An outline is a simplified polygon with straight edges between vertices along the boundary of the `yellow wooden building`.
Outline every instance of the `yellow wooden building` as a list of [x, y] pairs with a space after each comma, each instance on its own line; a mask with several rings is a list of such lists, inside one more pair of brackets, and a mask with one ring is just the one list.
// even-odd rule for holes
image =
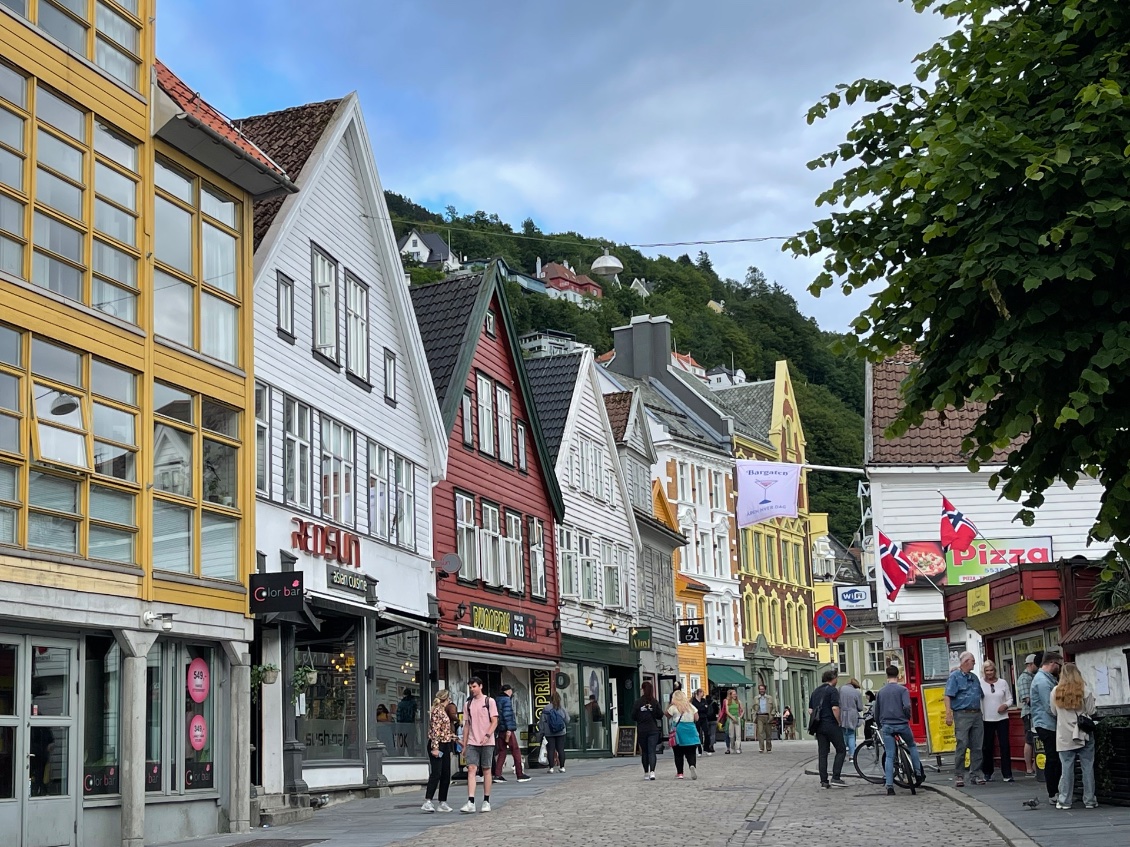
[[255, 440], [252, 360], [252, 199], [295, 190], [283, 171], [154, 58], [154, 0], [19, 0], [0, 4], [0, 831], [13, 847], [131, 845], [248, 828], [248, 577], [254, 568]]

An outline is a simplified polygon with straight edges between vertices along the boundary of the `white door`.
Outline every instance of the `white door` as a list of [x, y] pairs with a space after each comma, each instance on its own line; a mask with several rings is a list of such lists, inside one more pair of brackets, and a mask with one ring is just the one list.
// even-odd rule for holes
[[73, 847], [76, 842], [76, 821], [78, 792], [76, 759], [77, 729], [77, 642], [54, 639], [0, 635], [0, 830], [11, 847]]

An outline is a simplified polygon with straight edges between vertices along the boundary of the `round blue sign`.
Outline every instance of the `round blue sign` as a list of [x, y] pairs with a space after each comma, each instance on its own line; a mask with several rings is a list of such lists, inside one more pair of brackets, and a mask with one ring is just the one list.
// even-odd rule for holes
[[827, 605], [817, 610], [813, 618], [815, 631], [822, 637], [829, 639], [836, 639], [844, 632], [847, 626], [847, 619], [845, 613], [835, 606]]

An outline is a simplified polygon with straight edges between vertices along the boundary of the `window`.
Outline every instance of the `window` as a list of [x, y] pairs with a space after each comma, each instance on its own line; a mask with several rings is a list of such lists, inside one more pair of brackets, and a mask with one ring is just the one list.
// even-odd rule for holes
[[[366, 680], [360, 675], [367, 667], [359, 660], [358, 643], [365, 637], [363, 629], [346, 620], [323, 624], [320, 634], [306, 628], [295, 640], [294, 664], [308, 659], [318, 674], [318, 682], [305, 691], [305, 711], [296, 713], [297, 735], [304, 742], [303, 761], [308, 763], [349, 761], [361, 763], [364, 711], [358, 708], [359, 688], [365, 688]], [[390, 750], [406, 746], [419, 750], [419, 731], [415, 727], [381, 723], [378, 727], [394, 731], [379, 738], [387, 738]], [[394, 660], [390, 657], [372, 667], [371, 675], [382, 673]], [[412, 675], [403, 673], [398, 677], [405, 688], [411, 683]], [[375, 644], [386, 648], [389, 642], [378, 635]], [[402, 663], [408, 667], [403, 658], [393, 666], [399, 671]], [[396, 711], [395, 699], [389, 705]], [[418, 656], [404, 658], [418, 661]]]
[[284, 483], [284, 500], [308, 511], [311, 506], [310, 489], [311, 467], [311, 411], [309, 407], [290, 397], [285, 397], [283, 402], [284, 410], [284, 452], [283, 461]]
[[[346, 285], [346, 367], [348, 372], [367, 382], [369, 377], [369, 294], [367, 286], [347, 271], [345, 275]], [[387, 368], [386, 371], [386, 397], [388, 397], [387, 382]]]
[[805, 584], [804, 562], [803, 557], [802, 548], [799, 543], [792, 543], [793, 553], [793, 566], [795, 582], [799, 585]]
[[351, 526], [355, 518], [353, 495], [354, 485], [354, 435], [351, 429], [323, 415], [321, 419], [322, 475], [322, 517]]
[[270, 473], [271, 469], [269, 447], [270, 417], [270, 408], [269, 389], [261, 383], [256, 383], [254, 391], [256, 430], [256, 491], [269, 497]]
[[164, 338], [230, 364], [238, 364], [238, 315], [240, 303], [238, 205], [205, 182], [159, 158], [155, 165], [156, 190], [154, 228], [154, 291], [162, 307], [154, 309], [154, 331]]
[[802, 603], [799, 603], [796, 610], [797, 620], [797, 630], [800, 646], [805, 647], [811, 646], [811, 637], [812, 627], [806, 606]]
[[[0, 65], [0, 184], [11, 193], [0, 192], [0, 269], [66, 297], [131, 323], [137, 323], [138, 203], [138, 145], [44, 87]], [[27, 213], [29, 204], [33, 207], [29, 230]], [[93, 201], [88, 205], [86, 194], [93, 188]]]
[[294, 328], [294, 281], [278, 271], [276, 280], [277, 300], [276, 304], [277, 316], [277, 327], [278, 331], [293, 341], [295, 335]]
[[531, 595], [545, 598], [547, 589], [545, 559], [544, 524], [540, 519], [530, 518], [529, 534], [531, 589]]
[[757, 630], [755, 613], [754, 608], [754, 599], [752, 595], [748, 594], [743, 597], [743, 612], [744, 616], [743, 627], [743, 641], [747, 642], [751, 642], [755, 640], [754, 634]]
[[517, 449], [517, 466], [519, 470], [524, 472], [528, 471], [528, 458], [527, 435], [526, 426], [522, 421], [515, 422]]
[[768, 638], [769, 634], [769, 607], [767, 598], [761, 596], [758, 600], [758, 630]]
[[496, 337], [496, 316], [494, 312], [489, 309], [486, 313], [484, 320], [484, 329], [488, 336], [492, 338]]
[[461, 420], [462, 442], [465, 447], [472, 447], [474, 443], [473, 424], [473, 400], [470, 391], [464, 391], [461, 404]]
[[515, 591], [524, 591], [524, 582], [522, 552], [522, 519], [519, 514], [507, 511], [506, 516], [506, 537], [504, 543], [504, 550], [502, 580], [503, 585]]
[[493, 389], [492, 379], [480, 373], [477, 377], [478, 420], [479, 437], [478, 442], [479, 450], [489, 455], [494, 455], [495, 451], [494, 434]]
[[700, 532], [698, 535], [698, 546], [696, 558], [696, 572], [700, 574], [707, 574], [712, 567], [713, 551], [711, 539], [711, 534], [707, 532]]
[[153, 569], [227, 580], [239, 579], [239, 461], [239, 411], [203, 396], [189, 393], [164, 383], [154, 382], [153, 527]]
[[720, 642], [719, 629], [719, 622], [716, 612], [716, 605], [714, 601], [710, 600], [704, 600], [703, 605], [703, 611], [706, 636], [708, 641], [716, 644]]
[[786, 640], [789, 645], [797, 645], [796, 621], [795, 608], [793, 602], [787, 602], [785, 606]]
[[722, 473], [717, 471], [711, 471], [711, 478], [712, 483], [711, 494], [711, 506], [713, 510], [727, 510], [724, 492], [724, 477]]
[[498, 456], [500, 460], [508, 464], [514, 464], [513, 424], [511, 409], [511, 396], [509, 391], [498, 385], [496, 392], [498, 443]]
[[415, 549], [415, 467], [413, 463], [397, 454], [394, 459], [395, 505], [395, 544], [408, 549]]
[[479, 575], [477, 535], [477, 527], [475, 521], [475, 507], [474, 498], [467, 494], [456, 493], [455, 497], [456, 525], [456, 540], [457, 552], [461, 561], [460, 579], [473, 580]]
[[592, 539], [587, 534], [577, 533], [577, 550], [580, 561], [581, 593], [581, 600], [596, 602], [598, 598], [597, 571], [597, 563], [592, 551]]
[[771, 535], [765, 538], [765, 549], [766, 575], [770, 577], [774, 577], [778, 576], [776, 569], [775, 553], [776, 551], [776, 537]]
[[770, 624], [771, 642], [777, 644], [781, 644], [781, 621], [780, 604], [777, 599], [773, 599], [770, 604]]
[[481, 576], [488, 585], [501, 586], [502, 578], [502, 540], [500, 524], [500, 515], [498, 506], [483, 502], [482, 507], [482, 518], [480, 536], [480, 543], [482, 567]]
[[628, 551], [621, 548], [614, 548], [606, 542], [602, 544], [603, 592], [603, 602], [606, 607], [617, 608], [623, 606], [622, 587], [622, 578], [628, 571]]
[[395, 352], [386, 348], [384, 351], [384, 394], [386, 401], [395, 404], [397, 399], [397, 383], [396, 364], [397, 358]]
[[734, 609], [732, 601], [728, 600], [724, 600], [719, 603], [720, 623], [720, 643], [728, 645], [732, 645], [736, 644], [734, 620]]
[[389, 460], [389, 451], [385, 447], [369, 441], [368, 451], [369, 521], [371, 534], [383, 539], [388, 539], [390, 530], [390, 509], [388, 476]]
[[836, 659], [838, 671], [842, 676], [848, 674], [847, 657], [847, 645], [841, 640], [835, 642], [836, 655]]
[[868, 673], [877, 674], [885, 672], [885, 656], [884, 643], [882, 640], [866, 641], [868, 668]]
[[576, 533], [572, 528], [559, 525], [557, 529], [558, 553], [560, 584], [560, 590], [563, 595], [575, 597], [578, 593], [578, 581], [576, 539]]
[[690, 502], [691, 498], [690, 493], [689, 466], [684, 462], [678, 462], [676, 466], [677, 492], [677, 500], [681, 502]]
[[314, 351], [334, 362], [338, 362], [337, 347], [338, 319], [337, 308], [337, 264], [312, 244], [311, 250], [312, 278]]
[[730, 576], [729, 545], [727, 536], [715, 536], [713, 540], [714, 546], [714, 576], [724, 578]]
[[706, 480], [706, 469], [701, 467], [695, 467], [694, 503], [701, 505], [706, 505], [708, 496]]

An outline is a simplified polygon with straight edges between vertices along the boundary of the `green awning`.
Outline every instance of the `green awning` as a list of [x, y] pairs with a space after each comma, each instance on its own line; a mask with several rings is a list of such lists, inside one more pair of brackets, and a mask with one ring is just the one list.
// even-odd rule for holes
[[708, 665], [708, 680], [712, 686], [743, 685], [754, 685], [755, 683], [734, 667], [723, 665]]

